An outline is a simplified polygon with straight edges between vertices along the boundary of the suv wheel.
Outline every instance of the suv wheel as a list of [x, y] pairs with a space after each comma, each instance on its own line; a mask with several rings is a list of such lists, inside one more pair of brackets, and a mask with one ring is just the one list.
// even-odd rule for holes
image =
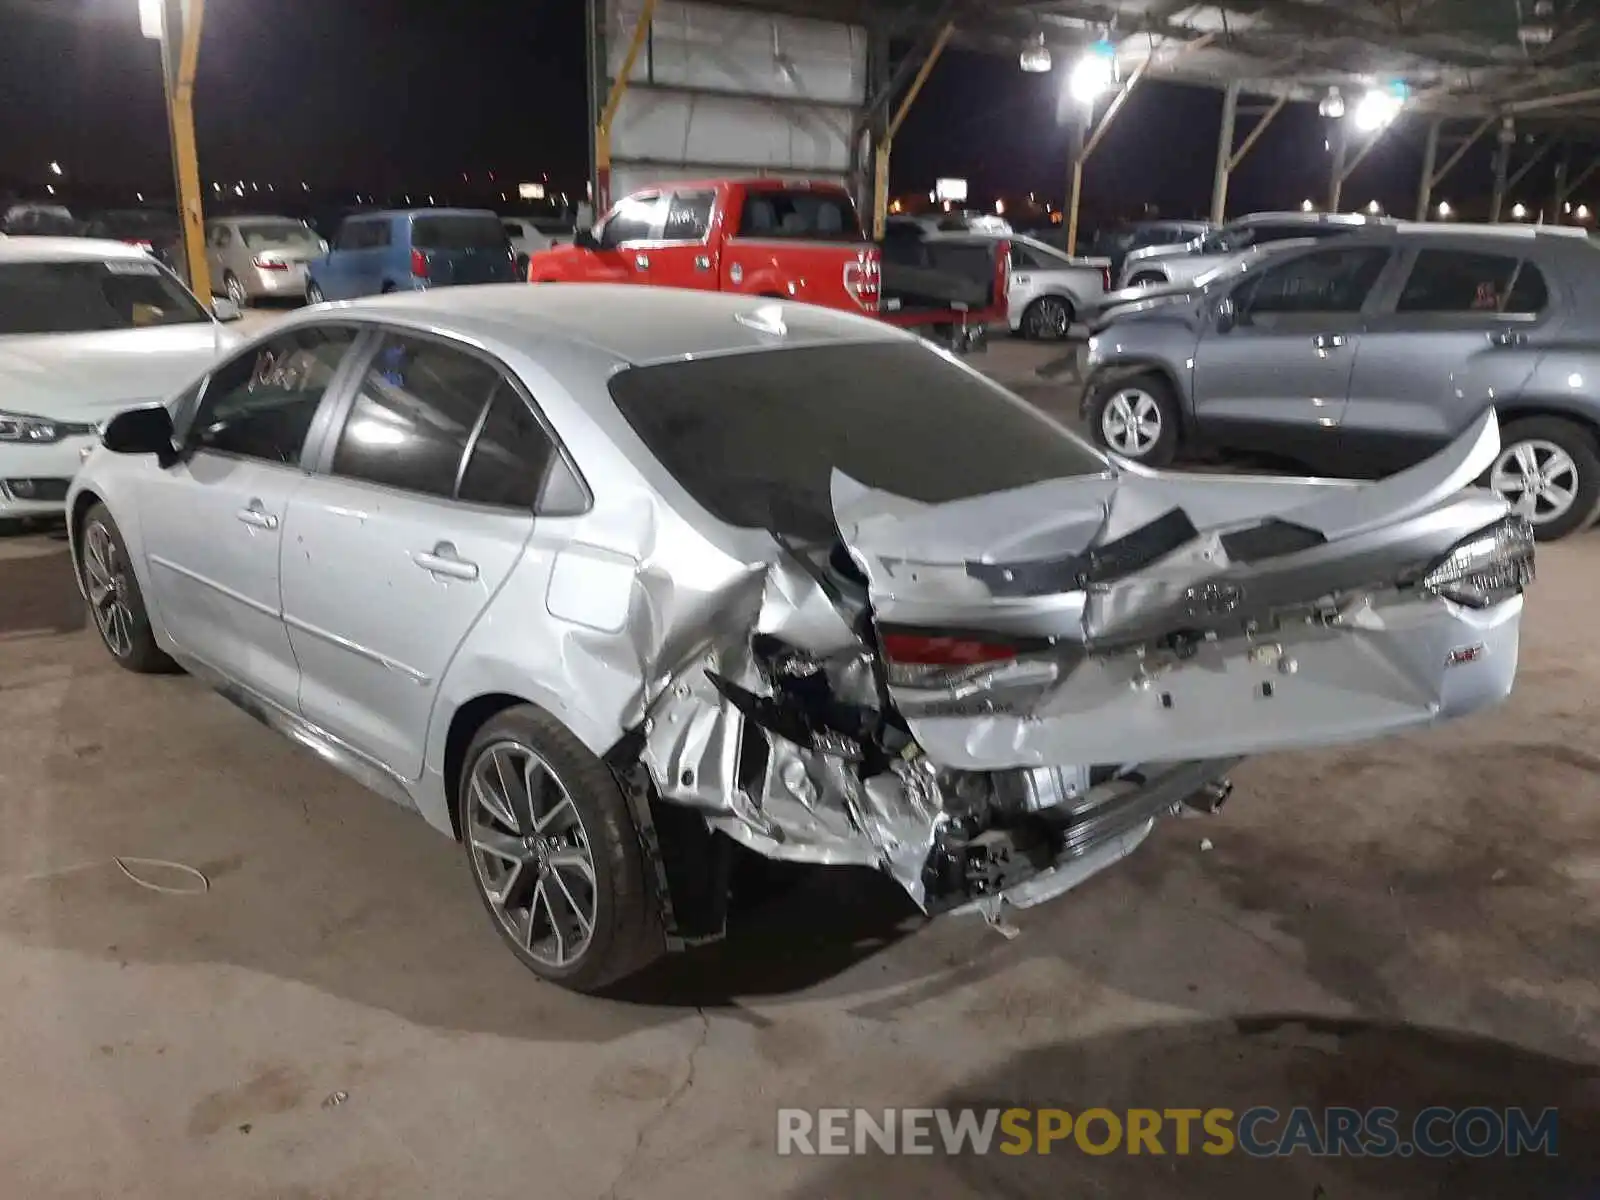
[[1176, 398], [1170, 385], [1157, 374], [1145, 374], [1107, 382], [1098, 389], [1090, 406], [1092, 436], [1098, 444], [1123, 458], [1154, 467], [1167, 466], [1174, 460], [1179, 446], [1180, 420]]
[[1061, 340], [1067, 337], [1073, 316], [1071, 305], [1064, 298], [1052, 295], [1038, 298], [1025, 310], [1020, 326], [1025, 337], [1031, 340]]
[[525, 704], [499, 713], [478, 731], [467, 751], [457, 790], [459, 827], [476, 888], [499, 934], [522, 964], [541, 977], [578, 991], [596, 990], [639, 970], [664, 949], [637, 831], [624, 795], [610, 769], [549, 714]]
[[1562, 538], [1590, 524], [1600, 510], [1600, 460], [1592, 434], [1570, 421], [1553, 417], [1534, 417], [1510, 422], [1501, 432], [1501, 451], [1487, 475], [1487, 485], [1509, 503], [1514, 511], [1529, 521], [1537, 538], [1546, 541]]

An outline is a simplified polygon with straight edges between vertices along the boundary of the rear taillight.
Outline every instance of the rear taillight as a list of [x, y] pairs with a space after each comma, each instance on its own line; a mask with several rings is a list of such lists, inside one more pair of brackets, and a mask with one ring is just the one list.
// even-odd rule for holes
[[889, 685], [897, 689], [895, 701], [904, 716], [956, 716], [1030, 712], [1062, 677], [1063, 661], [1050, 639], [1026, 639], [1026, 645], [989, 636], [882, 630], [878, 639]]
[[877, 312], [880, 306], [881, 284], [881, 264], [877, 251], [861, 254], [856, 263], [846, 268], [846, 286], [859, 306], [868, 311]]
[[430, 272], [429, 262], [424, 251], [417, 248], [412, 248], [410, 258], [411, 272], [414, 277], [422, 279], [428, 279]]
[[255, 267], [259, 269], [273, 271], [285, 271], [289, 269], [288, 264], [284, 262], [256, 257], [252, 260]]
[[1101, 273], [1103, 290], [1108, 292], [1112, 290], [1112, 277], [1109, 265], [1101, 268]]
[[880, 644], [891, 684], [924, 688], [947, 686], [1017, 658], [1018, 647], [1007, 643], [968, 637], [899, 632], [886, 632], [881, 635]]

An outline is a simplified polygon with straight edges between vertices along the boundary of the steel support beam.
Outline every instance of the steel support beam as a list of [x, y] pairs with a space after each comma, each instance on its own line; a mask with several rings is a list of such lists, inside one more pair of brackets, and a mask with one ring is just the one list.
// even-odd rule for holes
[[585, 0], [586, 42], [586, 125], [589, 131], [588, 160], [588, 194], [586, 199], [591, 223], [599, 213], [598, 204], [602, 189], [599, 172], [599, 118], [601, 110], [601, 95], [604, 88], [604, 67], [607, 57], [605, 47], [605, 31], [602, 6], [606, 0]]
[[1240, 87], [1239, 82], [1230, 82], [1224, 91], [1223, 106], [1219, 131], [1210, 213], [1210, 220], [1217, 225], [1223, 223], [1232, 164], [1232, 154]]
[[1576, 176], [1570, 178], [1567, 184], [1567, 195], [1571, 196], [1593, 175], [1600, 169], [1600, 156], [1598, 156]]
[[1443, 122], [1443, 117], [1434, 117], [1428, 123], [1414, 219], [1419, 222], [1428, 221], [1438, 151]]
[[164, 85], [183, 253], [183, 270], [191, 291], [205, 303], [212, 297], [205, 251], [204, 218], [193, 113], [193, 97], [204, 11], [204, 0], [165, 0], [162, 6], [161, 43]]
[[941, 28], [910, 84], [906, 94], [886, 125], [883, 135], [875, 149], [873, 234], [874, 240], [881, 240], [885, 236], [887, 219], [890, 160], [893, 140], [955, 30], [954, 22], [947, 21]]
[[1456, 148], [1442, 166], [1433, 172], [1428, 182], [1430, 193], [1463, 158], [1466, 154], [1500, 118], [1492, 115], [1483, 119]]
[[1490, 223], [1500, 223], [1508, 186], [1510, 154], [1515, 140], [1514, 125], [1510, 117], [1503, 119], [1494, 158], [1493, 179], [1490, 213]]
[[1517, 188], [1532, 169], [1542, 161], [1554, 142], [1548, 141], [1538, 147], [1534, 152], [1509, 178], [1506, 184], [1508, 191]]
[[[656, 0], [643, 0], [643, 6], [632, 33], [628, 48], [616, 79], [612, 81], [610, 91], [595, 128], [595, 156], [597, 185], [594, 203], [597, 215], [610, 209], [611, 147], [611, 129], [631, 78], [631, 74], [652, 27]], [[597, 80], [604, 80], [605, 60], [601, 59]]]
[[1138, 66], [1120, 89], [1097, 121], [1090, 115], [1075, 129], [1066, 215], [1066, 254], [1075, 255], [1081, 203], [1083, 168], [1142, 79], [1153, 59], [1153, 54]]
[[1333, 158], [1331, 166], [1329, 188], [1326, 209], [1329, 213], [1339, 211], [1343, 185], [1349, 173], [1346, 163], [1348, 152], [1348, 137], [1344, 120], [1339, 120], [1336, 124], [1332, 139], [1332, 148]]

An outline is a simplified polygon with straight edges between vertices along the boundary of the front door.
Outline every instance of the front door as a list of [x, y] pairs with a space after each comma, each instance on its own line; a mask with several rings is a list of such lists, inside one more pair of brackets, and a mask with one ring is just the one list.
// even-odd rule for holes
[[713, 291], [720, 289], [719, 258], [710, 243], [710, 230], [716, 195], [711, 189], [676, 190], [668, 193], [660, 238], [646, 253], [649, 283], [660, 286]]
[[1217, 318], [1205, 329], [1195, 351], [1192, 384], [1196, 418], [1203, 439], [1215, 445], [1315, 462], [1327, 455], [1342, 418], [1364, 326], [1363, 309], [1391, 254], [1382, 246], [1337, 246], [1299, 253], [1288, 259], [1276, 259], [1235, 286], [1231, 296], [1232, 316]]
[[428, 338], [392, 333], [384, 337], [362, 378], [323, 463], [296, 498], [287, 527], [282, 596], [288, 633], [301, 669], [300, 709], [307, 718], [407, 780], [420, 777], [430, 709], [457, 649], [514, 567], [531, 532], [541, 465], [524, 463], [527, 433], [543, 434], [519, 392], [495, 363], [476, 353]]
[[651, 191], [630, 196], [619, 202], [597, 231], [598, 249], [586, 253], [582, 280], [589, 282], [632, 283], [652, 283], [653, 247], [659, 237], [662, 220], [662, 198], [659, 192]]
[[1532, 373], [1560, 318], [1561, 296], [1550, 288], [1536, 263], [1514, 254], [1486, 253], [1466, 246], [1431, 246], [1415, 251], [1392, 298], [1371, 315], [1351, 384], [1344, 426], [1351, 455], [1377, 473], [1404, 467], [1439, 449], [1497, 400], [1515, 395]]
[[193, 417], [181, 416], [182, 438], [189, 451], [181, 461], [142, 483], [139, 510], [148, 556], [151, 601], [166, 629], [185, 652], [293, 711], [298, 695], [298, 670], [281, 615], [280, 576], [283, 531], [293, 498], [307, 480], [300, 463], [313, 420], [357, 334], [349, 327], [313, 325], [264, 343], [223, 365], [208, 380]]

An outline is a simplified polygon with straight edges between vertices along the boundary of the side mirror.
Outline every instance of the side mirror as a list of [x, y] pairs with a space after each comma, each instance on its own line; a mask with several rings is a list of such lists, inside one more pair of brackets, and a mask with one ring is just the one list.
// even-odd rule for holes
[[225, 297], [213, 298], [212, 305], [212, 314], [218, 322], [232, 322], [241, 319], [242, 314], [238, 306], [232, 299]]
[[102, 445], [113, 453], [134, 455], [155, 454], [163, 467], [176, 460], [177, 454], [174, 444], [174, 430], [171, 414], [166, 407], [158, 405], [126, 410], [113, 417], [105, 426], [102, 436]]
[[600, 250], [600, 242], [589, 228], [582, 227], [575, 230], [572, 243], [578, 248], [590, 251]]
[[1238, 322], [1239, 318], [1238, 311], [1232, 298], [1224, 296], [1217, 304], [1215, 310], [1215, 327], [1218, 333], [1226, 333], [1232, 330]]

